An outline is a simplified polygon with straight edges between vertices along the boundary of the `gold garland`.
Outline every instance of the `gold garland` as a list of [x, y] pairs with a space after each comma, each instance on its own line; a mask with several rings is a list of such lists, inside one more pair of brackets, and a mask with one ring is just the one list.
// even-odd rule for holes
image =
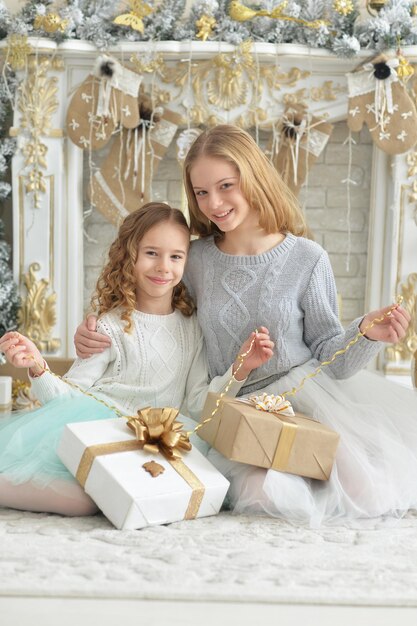
[[322, 371], [322, 367], [330, 365], [339, 356], [345, 353], [355, 344], [374, 326], [392, 315], [392, 313], [403, 300], [403, 296], [399, 295], [396, 299], [396, 303], [389, 310], [380, 317], [374, 319], [371, 323], [367, 325], [363, 331], [359, 331], [355, 337], [342, 349], [336, 351], [328, 361], [323, 361], [312, 373], [307, 375], [303, 378], [298, 386], [291, 389], [280, 394], [283, 399], [288, 395], [295, 395], [298, 391], [302, 389], [307, 380], [316, 376]]
[[[129, 422], [137, 420], [136, 416], [129, 416], [125, 415], [115, 406], [110, 404], [91, 393], [83, 389], [78, 385], [56, 374], [50, 370], [45, 361], [42, 364], [37, 361], [33, 355], [29, 355], [33, 362], [40, 367], [42, 371], [40, 375], [48, 371], [52, 376], [61, 380], [73, 388], [79, 391], [84, 395], [93, 399], [111, 410], [119, 417], [126, 418]], [[255, 328], [255, 337], [253, 338], [247, 351], [237, 356], [239, 363], [233, 375], [227, 384], [223, 392], [219, 396], [214, 410], [210, 419], [212, 418], [217, 411], [221, 400], [227, 393], [235, 379], [236, 374], [240, 371], [246, 357], [251, 351], [256, 338], [257, 330]], [[203, 424], [199, 425], [191, 431], [185, 433], [188, 437], [199, 429]], [[136, 413], [140, 414], [144, 409], [141, 409]]]
[[[374, 326], [379, 323], [390, 317], [394, 309], [403, 302], [403, 296], [399, 295], [396, 299], [396, 303], [385, 313], [381, 317], [373, 319], [371, 323], [367, 325], [363, 331], [359, 331], [355, 337], [342, 349], [336, 351], [330, 359], [321, 363], [312, 373], [304, 377], [298, 386], [286, 391], [278, 396], [269, 393], [269, 398], [273, 400], [278, 398], [285, 400], [286, 395], [294, 395], [300, 390], [301, 390], [307, 380], [316, 376], [321, 372], [323, 367], [330, 365], [337, 357], [345, 353], [362, 337]], [[218, 411], [220, 403], [231, 384], [232, 378], [222, 395], [221, 393], [216, 401], [216, 405], [209, 418], [205, 419], [197, 425], [193, 432], [197, 432], [202, 426], [211, 421]], [[242, 359], [240, 367], [245, 357], [251, 350], [253, 343], [253, 341], [248, 351], [244, 354], [237, 356]]]
[[[330, 365], [339, 356], [345, 353], [364, 336], [372, 328], [386, 319], [391, 316], [393, 311], [402, 303], [403, 298], [400, 294], [396, 299], [396, 303], [385, 313], [380, 317], [375, 318], [367, 325], [363, 331], [359, 331], [355, 337], [342, 349], [336, 351], [329, 360], [321, 362], [320, 364], [314, 371], [303, 378], [298, 386], [284, 392], [279, 396], [284, 400], [286, 396], [295, 394], [302, 389], [307, 380], [315, 377], [321, 372], [323, 367]], [[245, 359], [251, 351], [258, 331], [255, 328], [255, 335], [250, 344], [248, 350], [237, 356], [239, 364], [236, 370], [226, 386], [223, 392], [218, 395], [215, 407], [210, 416], [206, 418], [201, 422], [192, 430], [184, 433], [187, 437], [196, 432], [214, 418], [218, 411], [222, 399], [227, 393], [235, 379], [236, 374], [240, 371]], [[85, 396], [90, 397], [116, 413], [120, 417], [126, 418], [130, 423], [133, 420], [137, 420], [137, 416], [125, 416], [119, 409], [103, 400], [98, 398], [91, 393], [82, 389], [80, 386], [50, 371], [45, 361], [41, 365], [32, 354], [30, 357], [42, 370], [41, 376], [45, 371], [49, 371], [51, 375], [65, 382], [65, 383], [81, 392]], [[269, 398], [277, 398], [272, 393]], [[145, 409], [141, 409], [137, 412], [139, 414]]]

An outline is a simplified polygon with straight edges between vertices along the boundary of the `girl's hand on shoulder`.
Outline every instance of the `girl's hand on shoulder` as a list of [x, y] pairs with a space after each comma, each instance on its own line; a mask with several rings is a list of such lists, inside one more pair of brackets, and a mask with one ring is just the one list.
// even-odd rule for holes
[[[239, 355], [246, 353], [250, 348], [249, 354], [244, 359], [240, 369], [239, 366], [241, 361], [238, 357], [233, 364], [233, 376], [236, 372], [236, 380], [244, 380], [250, 374], [252, 370], [257, 368], [264, 364], [272, 357], [273, 353], [274, 344], [270, 338], [268, 329], [264, 327], [260, 327], [257, 333], [253, 332], [244, 343], [239, 351]], [[250, 347], [253, 341], [253, 344], [251, 350]]]
[[74, 338], [74, 342], [77, 356], [82, 359], [89, 358], [92, 354], [101, 353], [112, 344], [109, 337], [96, 331], [97, 323], [97, 317], [93, 315], [89, 315], [77, 328]]
[[12, 331], [5, 334], [0, 340], [0, 351], [4, 353], [8, 362], [18, 368], [30, 368], [30, 373], [34, 375], [40, 375], [44, 370], [44, 360], [38, 349], [34, 343], [26, 337], [15, 331]]
[[367, 314], [363, 319], [359, 327], [360, 332], [365, 332], [364, 336], [371, 340], [392, 343], [397, 343], [405, 337], [411, 318], [409, 313], [402, 306], [398, 305], [393, 309], [390, 315], [381, 322], [377, 323], [367, 331], [366, 329], [375, 319], [380, 317], [389, 312], [393, 305], [390, 305], [379, 310], [373, 311]]

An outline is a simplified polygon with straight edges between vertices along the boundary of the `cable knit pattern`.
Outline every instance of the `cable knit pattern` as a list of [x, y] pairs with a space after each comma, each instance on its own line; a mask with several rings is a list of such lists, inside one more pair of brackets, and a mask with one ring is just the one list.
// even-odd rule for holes
[[[98, 397], [116, 406], [119, 410], [128, 415], [134, 414], [140, 408], [146, 406], [170, 406], [180, 408], [192, 417], [198, 418], [203, 406], [207, 391], [222, 392], [231, 377], [231, 367], [226, 367], [224, 375], [214, 379], [208, 384], [207, 356], [201, 331], [196, 316], [185, 317], [178, 310], [169, 315], [151, 315], [137, 311], [133, 312], [134, 329], [132, 335], [124, 332], [125, 323], [121, 320], [118, 311], [112, 311], [98, 320], [98, 330], [112, 339], [112, 346], [101, 353], [84, 360], [77, 358], [65, 378]], [[47, 371], [40, 377], [32, 379], [32, 389], [35, 395], [43, 404], [60, 394], [74, 393], [71, 387]], [[234, 380], [228, 395], [235, 395], [242, 383]]]
[[[353, 321], [345, 331], [338, 320], [336, 287], [328, 255], [317, 243], [288, 233], [282, 243], [263, 254], [243, 256], [228, 255], [219, 250], [211, 237], [192, 242], [185, 280], [198, 305], [198, 316], [207, 344], [210, 377], [216, 376], [226, 368], [236, 350], [250, 332], [260, 325], [267, 326], [276, 345], [274, 355], [270, 362], [254, 371], [242, 388], [241, 393], [249, 393], [263, 388], [295, 367], [313, 358], [321, 361], [329, 359], [336, 351], [344, 347], [358, 332], [359, 319]], [[362, 338], [346, 354], [339, 357], [326, 371], [336, 378], [349, 377], [365, 366], [378, 352], [382, 344]]]

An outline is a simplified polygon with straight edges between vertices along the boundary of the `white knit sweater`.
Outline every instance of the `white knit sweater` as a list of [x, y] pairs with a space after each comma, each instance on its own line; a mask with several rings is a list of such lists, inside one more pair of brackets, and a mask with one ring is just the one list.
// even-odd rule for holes
[[[133, 332], [129, 334], [123, 331], [125, 324], [117, 311], [109, 312], [99, 319], [97, 329], [111, 338], [112, 345], [102, 353], [94, 355], [87, 359], [77, 359], [64, 378], [112, 404], [126, 415], [131, 415], [144, 406], [162, 407], [169, 406], [181, 409], [182, 413], [198, 419], [208, 391], [221, 393], [233, 375], [231, 366], [223, 376], [217, 376], [208, 385], [208, 370], [205, 346], [196, 316], [185, 317], [177, 310], [169, 315], [151, 315], [136, 310], [133, 314]], [[73, 389], [63, 381], [46, 371], [41, 377], [31, 378], [33, 394], [43, 403], [63, 393], [74, 393]], [[243, 383], [234, 380], [227, 395], [236, 395]]]

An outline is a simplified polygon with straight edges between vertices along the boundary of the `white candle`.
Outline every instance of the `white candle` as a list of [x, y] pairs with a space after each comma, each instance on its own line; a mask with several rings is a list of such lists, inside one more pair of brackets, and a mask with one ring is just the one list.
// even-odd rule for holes
[[0, 411], [7, 410], [11, 408], [12, 393], [12, 377], [8, 376], [0, 376]]

